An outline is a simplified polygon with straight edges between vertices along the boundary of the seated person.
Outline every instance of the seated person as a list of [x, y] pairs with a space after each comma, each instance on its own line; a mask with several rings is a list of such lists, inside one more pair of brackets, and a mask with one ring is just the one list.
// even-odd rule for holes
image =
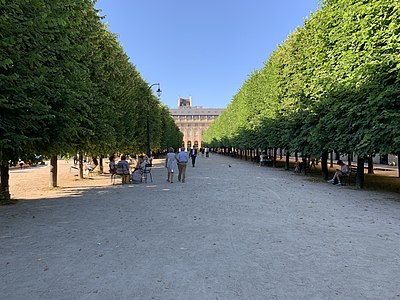
[[98, 164], [98, 160], [95, 158], [93, 158], [91, 162], [84, 165], [84, 170], [87, 176], [91, 173], [93, 173], [96, 168], [97, 168]]
[[131, 179], [133, 183], [138, 183], [142, 181], [142, 176], [144, 168], [145, 170], [145, 166], [148, 162], [149, 164], [147, 156], [140, 155], [138, 158], [138, 161], [134, 170], [131, 175]]
[[145, 169], [145, 166], [148, 165], [152, 165], [152, 160], [150, 159], [149, 158], [147, 155], [145, 155], [140, 165], [142, 169]]
[[122, 176], [122, 182], [123, 184], [128, 183], [129, 179], [129, 171], [130, 167], [128, 162], [126, 160], [126, 156], [122, 154], [121, 159], [117, 164], [117, 170], [116, 172], [117, 174]]
[[300, 161], [296, 162], [295, 167], [295, 168], [294, 172], [297, 173], [301, 173], [303, 169], [303, 162], [298, 162]]
[[260, 167], [264, 164], [266, 164], [268, 157], [264, 151], [260, 154], [260, 158], [259, 167]]
[[347, 175], [349, 173], [349, 169], [347, 165], [341, 160], [338, 160], [337, 163], [340, 167], [340, 169], [336, 169], [336, 171], [332, 179], [328, 181], [330, 183], [337, 184], [341, 185], [341, 181], [342, 177]]
[[133, 183], [140, 183], [142, 180], [142, 169], [138, 168], [134, 168], [136, 169], [132, 172], [131, 177], [132, 184]]

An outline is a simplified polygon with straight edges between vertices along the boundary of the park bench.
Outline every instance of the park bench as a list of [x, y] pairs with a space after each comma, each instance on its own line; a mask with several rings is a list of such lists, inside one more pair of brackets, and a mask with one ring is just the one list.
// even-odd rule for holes
[[353, 180], [355, 186], [356, 181], [357, 167], [349, 166], [349, 172], [347, 174], [342, 177], [341, 182], [344, 185], [350, 185]]

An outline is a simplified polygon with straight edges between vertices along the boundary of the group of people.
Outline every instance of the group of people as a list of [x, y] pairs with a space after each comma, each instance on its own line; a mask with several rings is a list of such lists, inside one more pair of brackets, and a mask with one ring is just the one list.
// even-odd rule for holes
[[132, 158], [129, 159], [129, 162], [127, 156], [123, 154], [120, 156], [120, 160], [116, 163], [115, 155], [111, 155], [109, 159], [109, 170], [112, 175], [117, 174], [122, 176], [122, 185], [131, 182], [136, 183], [141, 182], [142, 174], [147, 164], [151, 164], [151, 160], [149, 159], [147, 155], [139, 155], [137, 162]]
[[[143, 156], [144, 155], [139, 156], [136, 164], [132, 158], [129, 163], [127, 155], [121, 155], [118, 163], [114, 154], [109, 157], [109, 170], [111, 174], [117, 174], [122, 176], [122, 183], [125, 184], [131, 181], [134, 182], [141, 182], [142, 174], [147, 164], [151, 164], [151, 159], [148, 158], [147, 155]], [[179, 152], [175, 152], [174, 148], [169, 148], [168, 152], [166, 156], [165, 165], [167, 169], [167, 182], [173, 183], [174, 179], [174, 175], [178, 170], [178, 181], [184, 183], [186, 179], [186, 167], [191, 159], [192, 168], [196, 166], [196, 159], [198, 155], [198, 151], [196, 147], [191, 148], [188, 152], [182, 147]], [[208, 148], [205, 148], [202, 153], [205, 157], [209, 156]]]
[[175, 154], [175, 150], [173, 148], [169, 148], [169, 150], [166, 156], [165, 165], [167, 169], [167, 182], [173, 183], [174, 174], [178, 168], [178, 181], [185, 183], [186, 176], [186, 168], [190, 158], [191, 159], [192, 167], [195, 167], [196, 163], [196, 159], [198, 154], [197, 148], [195, 147], [186, 152], [184, 148], [181, 148], [179, 152]]

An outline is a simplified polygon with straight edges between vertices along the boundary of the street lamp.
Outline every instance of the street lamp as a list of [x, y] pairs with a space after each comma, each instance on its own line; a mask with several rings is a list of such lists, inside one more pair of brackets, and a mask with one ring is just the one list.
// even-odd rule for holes
[[151, 157], [150, 138], [150, 121], [149, 123], [150, 108], [151, 92], [150, 92], [152, 87], [157, 85], [158, 87], [157, 91], [156, 92], [158, 97], [160, 97], [162, 92], [160, 88], [160, 84], [159, 83], [155, 83], [155, 84], [150, 85], [148, 89], [148, 98], [147, 117], [147, 149], [146, 153], [149, 159]]

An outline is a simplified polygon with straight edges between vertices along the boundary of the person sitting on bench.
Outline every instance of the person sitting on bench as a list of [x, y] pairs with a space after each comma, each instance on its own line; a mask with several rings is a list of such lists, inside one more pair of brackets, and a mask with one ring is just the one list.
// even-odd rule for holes
[[337, 163], [340, 167], [340, 169], [336, 169], [336, 171], [332, 179], [328, 181], [330, 183], [341, 185], [341, 181], [343, 176], [347, 176], [349, 172], [349, 168], [348, 167], [342, 160], [338, 160]]
[[261, 166], [266, 164], [268, 157], [265, 152], [264, 150], [260, 155], [260, 159], [259, 166], [260, 168]]

